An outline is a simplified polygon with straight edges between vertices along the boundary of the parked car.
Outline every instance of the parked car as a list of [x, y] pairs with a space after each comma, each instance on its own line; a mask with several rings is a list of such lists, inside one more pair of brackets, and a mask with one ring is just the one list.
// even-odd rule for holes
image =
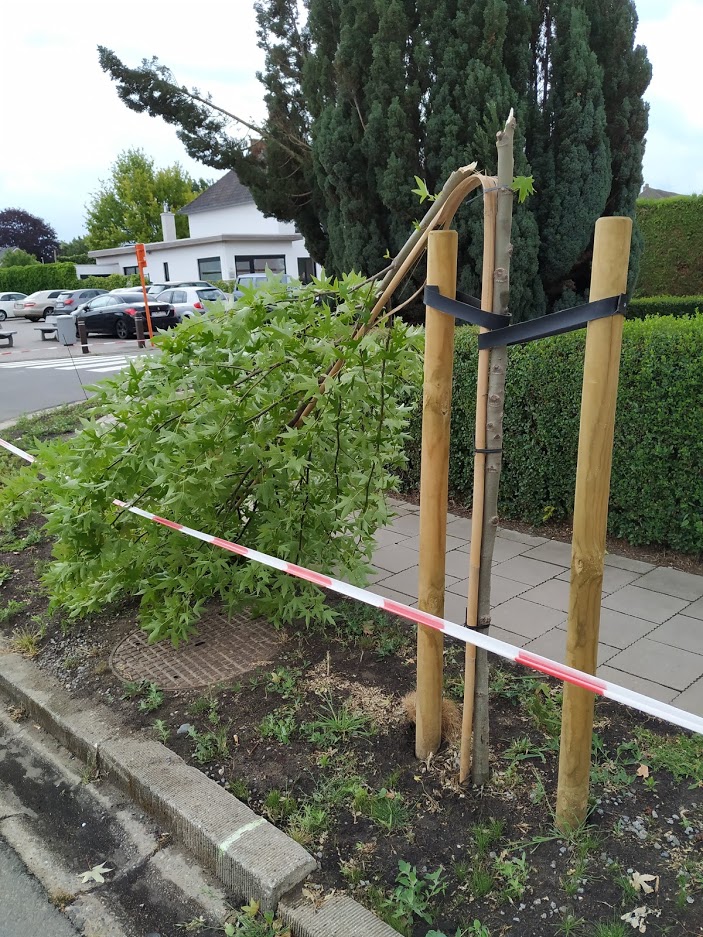
[[217, 287], [209, 287], [183, 287], [176, 289], [169, 289], [157, 295], [157, 301], [168, 303], [174, 307], [178, 321], [207, 312], [206, 302], [221, 302], [226, 309], [231, 303], [230, 297]]
[[26, 294], [13, 292], [0, 293], [0, 321], [4, 321], [9, 317], [15, 317], [15, 306], [21, 300], [27, 298]]
[[243, 290], [251, 288], [258, 288], [264, 285], [272, 279], [285, 284], [290, 284], [293, 278], [287, 274], [275, 274], [268, 272], [266, 273], [253, 273], [238, 276], [236, 280], [233, 295], [235, 300], [241, 298], [244, 294]]
[[49, 290], [37, 291], [31, 294], [24, 299], [17, 302], [15, 306], [15, 316], [23, 316], [31, 321], [38, 321], [45, 318], [47, 314], [51, 314], [53, 312], [57, 297], [65, 291], [58, 289], [56, 290]]
[[[125, 295], [117, 295], [110, 293], [98, 296], [88, 302], [75, 316], [76, 320], [81, 319], [85, 321], [87, 333], [110, 334], [123, 339], [136, 336], [135, 317], [139, 315], [145, 315], [145, 306], [142, 294], [138, 292]], [[157, 301], [148, 303], [153, 329], [163, 329], [175, 326], [177, 321], [174, 309], [171, 305]]]
[[64, 315], [73, 313], [78, 307], [88, 302], [96, 296], [107, 293], [107, 290], [90, 288], [92, 289], [80, 289], [68, 291], [62, 291], [56, 299], [54, 310], [54, 315]]

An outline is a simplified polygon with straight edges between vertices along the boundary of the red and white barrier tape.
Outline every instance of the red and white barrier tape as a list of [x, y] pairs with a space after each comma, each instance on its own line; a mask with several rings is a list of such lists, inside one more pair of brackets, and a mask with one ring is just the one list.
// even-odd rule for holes
[[[221, 548], [250, 560], [273, 568], [368, 605], [379, 608], [402, 618], [433, 628], [459, 640], [487, 650], [503, 658], [585, 689], [667, 722], [703, 735], [703, 718], [595, 676], [506, 643], [476, 630], [452, 622], [317, 572], [175, 522], [116, 499], [112, 503], [136, 515], [201, 541]], [[35, 458], [0, 438], [0, 445], [31, 463]]]

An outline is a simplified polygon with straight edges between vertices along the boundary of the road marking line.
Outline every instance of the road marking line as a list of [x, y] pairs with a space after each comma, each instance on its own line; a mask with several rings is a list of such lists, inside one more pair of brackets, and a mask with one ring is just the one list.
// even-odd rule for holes
[[224, 853], [245, 834], [250, 831], [267, 822], [264, 817], [257, 817], [256, 819], [242, 826], [223, 841], [219, 846], [220, 851]]

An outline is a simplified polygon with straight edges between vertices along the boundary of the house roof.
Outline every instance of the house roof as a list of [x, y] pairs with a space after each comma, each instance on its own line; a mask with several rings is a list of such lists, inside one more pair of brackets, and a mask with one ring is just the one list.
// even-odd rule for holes
[[674, 197], [680, 193], [676, 193], [651, 187], [645, 183], [638, 197], [641, 199], [660, 199]]
[[239, 180], [235, 172], [231, 170], [220, 179], [189, 203], [180, 209], [177, 213], [183, 215], [188, 215], [204, 211], [226, 208], [255, 202], [250, 192]]
[[[147, 254], [153, 251], [181, 249], [187, 247], [221, 243], [250, 244], [254, 243], [289, 244], [303, 239], [301, 234], [269, 234], [261, 235], [226, 233], [194, 238], [186, 238], [163, 242], [150, 242], [145, 244]], [[90, 257], [103, 260], [115, 256], [135, 255], [135, 245], [88, 251]]]

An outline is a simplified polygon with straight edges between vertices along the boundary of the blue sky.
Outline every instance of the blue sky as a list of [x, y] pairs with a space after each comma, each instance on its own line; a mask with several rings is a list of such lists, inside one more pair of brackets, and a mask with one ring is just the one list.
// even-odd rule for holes
[[[29, 17], [17, 14], [4, 34], [3, 67], [5, 86], [2, 114], [5, 143], [0, 150], [0, 207], [21, 207], [46, 219], [67, 240], [83, 231], [84, 206], [120, 151], [130, 146], [141, 146], [161, 166], [178, 161], [196, 177], [215, 178], [220, 174], [189, 159], [171, 125], [128, 110], [118, 99], [112, 82], [98, 67], [96, 45], [108, 45], [129, 65], [154, 54], [171, 67], [180, 82], [211, 92], [214, 100], [246, 119], [260, 120], [263, 113], [261, 88], [254, 74], [264, 63], [257, 47], [252, 0], [202, 0], [192, 7], [159, 0], [125, 0], [112, 8], [89, 0], [34, 0]], [[684, 193], [703, 192], [703, 119], [700, 38], [703, 34], [703, 0], [639, 0], [639, 41], [646, 44], [655, 75], [646, 96], [651, 108], [643, 177], [651, 186]]]

